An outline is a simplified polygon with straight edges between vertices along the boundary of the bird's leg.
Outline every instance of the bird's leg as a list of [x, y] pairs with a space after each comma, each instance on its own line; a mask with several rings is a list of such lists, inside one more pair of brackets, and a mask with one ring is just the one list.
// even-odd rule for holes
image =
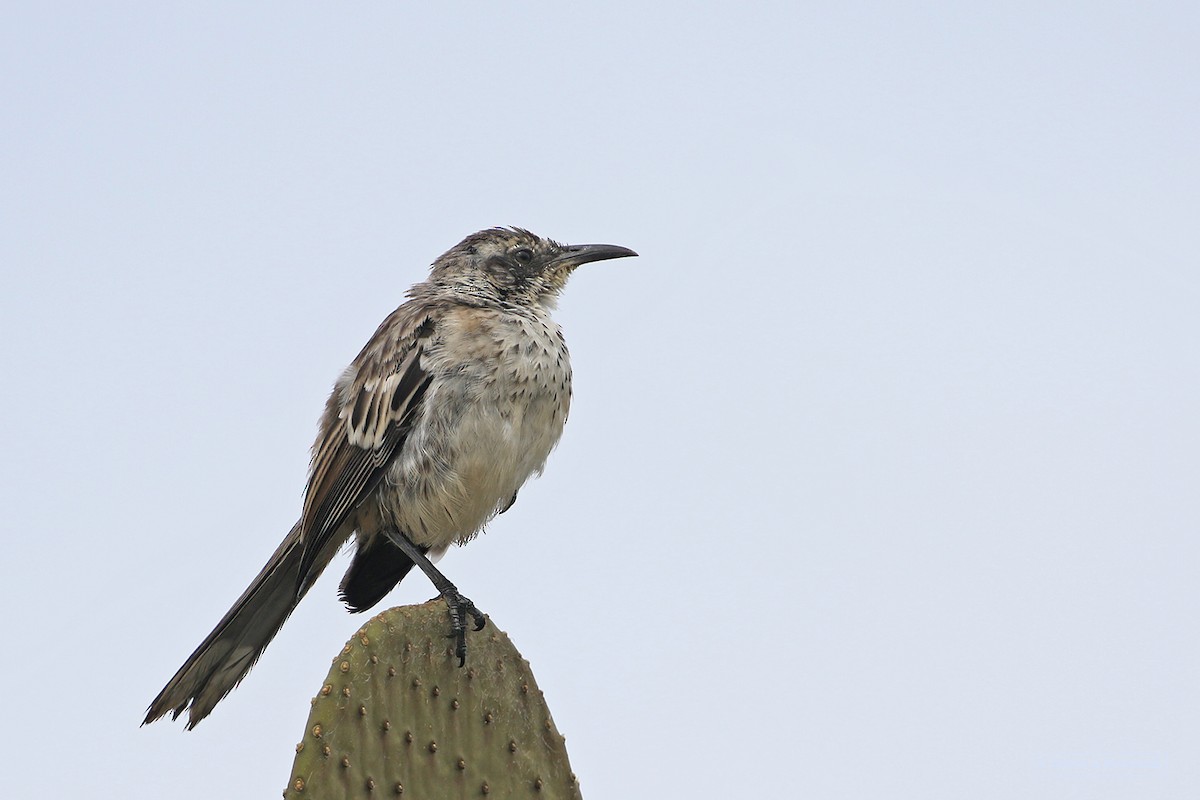
[[426, 556], [402, 531], [386, 530], [384, 534], [388, 540], [402, 551], [424, 572], [434, 585], [447, 605], [451, 620], [452, 630], [450, 636], [456, 640], [455, 652], [460, 662], [460, 667], [464, 666], [467, 652], [466, 641], [466, 615], [468, 614], [474, 619], [474, 631], [482, 630], [486, 624], [486, 618], [477, 608], [472, 601], [465, 597], [435, 566]]

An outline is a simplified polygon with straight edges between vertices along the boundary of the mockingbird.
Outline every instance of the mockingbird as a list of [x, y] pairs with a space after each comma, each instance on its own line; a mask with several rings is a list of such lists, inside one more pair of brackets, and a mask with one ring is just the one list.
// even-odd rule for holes
[[328, 400], [313, 451], [302, 514], [260, 573], [149, 706], [144, 724], [189, 710], [187, 729], [193, 728], [239, 683], [343, 543], [356, 534], [357, 548], [338, 594], [352, 612], [365, 611], [378, 602], [416, 565], [429, 577], [447, 604], [460, 667], [466, 660], [466, 617], [480, 630], [485, 616], [430, 562], [453, 544], [466, 544], [493, 518], [512, 506], [524, 481], [542, 469], [564, 426], [571, 397], [571, 369], [563, 335], [549, 314], [571, 272], [582, 263], [637, 255], [631, 249], [610, 245], [563, 245], [522, 230], [495, 228], [472, 234], [435, 261], [428, 279], [411, 287], [408, 301], [388, 316], [338, 380]]

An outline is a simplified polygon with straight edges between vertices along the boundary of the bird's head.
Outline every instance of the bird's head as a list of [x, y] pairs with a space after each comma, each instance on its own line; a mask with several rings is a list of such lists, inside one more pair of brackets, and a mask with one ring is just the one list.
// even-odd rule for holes
[[473, 298], [488, 304], [531, 306], [535, 304], [552, 307], [558, 294], [575, 268], [589, 262], [638, 255], [634, 251], [621, 246], [597, 244], [583, 245], [565, 245], [518, 228], [493, 228], [472, 234], [434, 262], [429, 283], [439, 290]]

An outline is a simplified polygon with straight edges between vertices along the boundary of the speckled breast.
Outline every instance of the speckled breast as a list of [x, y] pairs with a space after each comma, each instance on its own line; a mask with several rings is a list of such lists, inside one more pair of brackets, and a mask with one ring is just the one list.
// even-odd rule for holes
[[437, 549], [469, 540], [503, 507], [530, 476], [540, 472], [561, 435], [569, 410], [572, 383], [569, 355], [560, 329], [542, 309], [518, 313], [472, 308], [446, 313], [424, 351], [420, 367], [435, 377], [425, 397], [420, 414], [378, 497], [383, 518], [400, 528], [417, 543]]

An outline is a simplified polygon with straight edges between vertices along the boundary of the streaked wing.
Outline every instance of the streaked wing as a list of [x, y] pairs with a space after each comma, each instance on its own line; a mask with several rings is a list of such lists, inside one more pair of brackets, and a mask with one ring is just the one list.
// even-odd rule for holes
[[420, 366], [423, 340], [416, 337], [429, 331], [427, 320], [419, 326], [401, 326], [413, 332], [406, 342], [388, 335], [387, 321], [356, 360], [346, 386], [339, 386], [330, 401], [313, 459], [301, 523], [302, 555], [298, 577], [302, 587], [317, 555], [339, 529], [350, 513], [375, 489], [404, 442], [432, 378]]

